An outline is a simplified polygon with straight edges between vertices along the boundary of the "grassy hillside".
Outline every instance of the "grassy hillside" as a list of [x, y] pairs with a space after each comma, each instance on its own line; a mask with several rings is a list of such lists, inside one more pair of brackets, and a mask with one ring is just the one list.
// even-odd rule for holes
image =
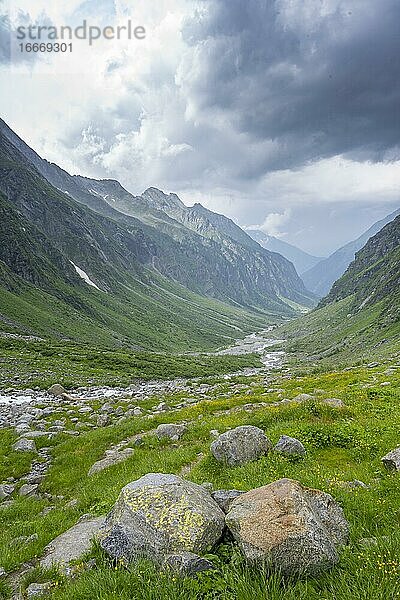
[[343, 366], [365, 362], [370, 362], [391, 357], [395, 360], [400, 354], [400, 323], [398, 319], [393, 320], [391, 314], [392, 306], [383, 300], [371, 307], [366, 308], [356, 313], [352, 313], [352, 307], [354, 303], [354, 297], [350, 297], [328, 305], [299, 318], [275, 330], [274, 335], [287, 340], [284, 346], [293, 363], [301, 368], [311, 364], [318, 368], [327, 368], [339, 365]]
[[123, 346], [135, 349], [179, 352], [183, 351], [209, 349], [227, 345], [237, 338], [265, 326], [273, 317], [230, 306], [216, 300], [206, 299], [160, 277], [146, 284], [131, 280], [131, 287], [117, 297], [96, 290], [88, 286], [72, 289], [67, 286], [63, 288], [65, 295], [73, 294], [74, 304], [24, 283], [16, 291], [3, 289], [0, 295], [0, 331], [25, 335], [33, 335], [53, 339], [65, 339], [95, 346]]
[[371, 306], [382, 299], [387, 299], [400, 310], [400, 215], [395, 220], [385, 226], [380, 232], [370, 239], [366, 245], [357, 253], [355, 259], [341, 278], [334, 284], [330, 293], [321, 302], [321, 306], [354, 294], [353, 310], [359, 310], [366, 306]]
[[59, 342], [9, 338], [0, 338], [0, 390], [15, 388], [19, 390], [26, 388], [48, 389], [55, 381], [68, 388], [84, 385], [128, 386], [137, 379], [145, 380], [152, 379], [172, 379], [178, 377], [198, 377], [213, 376], [218, 374], [235, 372], [247, 367], [261, 367], [259, 356], [254, 354], [239, 356], [222, 355], [215, 356], [202, 354], [198, 356], [178, 355], [150, 352], [135, 352], [125, 349], [112, 349], [100, 346], [95, 347], [68, 342]]
[[388, 223], [392, 221], [400, 213], [400, 208], [380, 221], [376, 223], [357, 239], [352, 241], [340, 248], [327, 258], [320, 261], [319, 263], [302, 274], [302, 278], [307, 288], [312, 291], [320, 297], [322, 297], [328, 294], [334, 282], [340, 278], [354, 259], [356, 254], [368, 241], [373, 236], [383, 228]]
[[359, 361], [372, 361], [386, 357], [400, 356], [400, 216], [371, 238], [368, 242], [357, 254], [345, 273], [334, 285], [328, 296], [321, 301], [317, 309], [277, 330], [277, 335], [288, 340], [286, 344], [287, 350], [295, 355], [297, 362], [301, 356], [304, 361], [328, 365], [337, 364], [353, 364]]

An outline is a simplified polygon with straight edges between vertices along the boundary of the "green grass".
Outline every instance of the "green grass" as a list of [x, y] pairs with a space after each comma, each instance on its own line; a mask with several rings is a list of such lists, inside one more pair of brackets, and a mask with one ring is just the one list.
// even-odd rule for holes
[[27, 335], [33, 335], [52, 340], [64, 340], [94, 346], [103, 346], [111, 348], [122, 347], [147, 351], [164, 351], [177, 352], [210, 350], [230, 344], [236, 339], [279, 319], [275, 314], [232, 306], [220, 301], [200, 296], [156, 274], [152, 274], [148, 283], [140, 283], [132, 277], [126, 286], [120, 287], [114, 294], [96, 291], [91, 288], [84, 289], [60, 284], [59, 297], [38, 289], [25, 282], [14, 292], [1, 287], [0, 300], [0, 332]]
[[215, 356], [203, 354], [198, 356], [143, 352], [137, 352], [127, 349], [96, 348], [69, 342], [39, 341], [24, 341], [16, 339], [0, 338], [0, 390], [11, 386], [19, 389], [30, 387], [46, 389], [57, 381], [68, 388], [84, 385], [121, 385], [126, 386], [138, 379], [170, 379], [178, 377], [204, 377], [238, 371], [247, 367], [262, 367], [259, 356], [255, 354], [239, 356], [221, 355]]
[[[387, 472], [379, 459], [387, 452], [398, 445], [400, 385], [400, 370], [389, 376], [384, 373], [389, 363], [375, 369], [355, 368], [351, 370], [293, 376], [290, 380], [278, 372], [266, 386], [277, 391], [267, 393], [261, 376], [230, 380], [208, 379], [215, 387], [210, 398], [181, 410], [173, 410], [181, 396], [176, 394], [163, 398], [172, 409], [168, 414], [130, 419], [106, 428], [83, 431], [78, 438], [59, 434], [51, 440], [53, 462], [40, 491], [63, 497], [52, 501], [54, 509], [45, 516], [40, 513], [50, 502], [45, 499], [16, 498], [12, 506], [0, 510], [0, 565], [10, 571], [40, 555], [48, 542], [76, 522], [80, 515], [89, 512], [95, 515], [105, 514], [112, 506], [124, 485], [148, 472], [179, 472], [184, 465], [193, 464], [188, 478], [199, 483], [210, 481], [216, 488], [235, 488], [246, 490], [266, 484], [282, 477], [290, 477], [331, 494], [341, 505], [350, 524], [351, 538], [338, 566], [317, 578], [285, 580], [279, 576], [247, 568], [235, 547], [222, 545], [214, 551], [215, 572], [201, 575], [194, 580], [162, 575], [148, 563], [140, 563], [127, 569], [114, 565], [99, 548], [94, 547], [89, 556], [96, 558], [97, 566], [67, 581], [55, 572], [32, 572], [25, 583], [50, 580], [55, 584], [50, 596], [53, 600], [145, 600], [154, 598], [196, 600], [249, 600], [255, 598], [270, 600], [389, 600], [398, 598], [400, 501], [399, 475]], [[263, 428], [274, 444], [282, 434], [295, 436], [304, 443], [308, 453], [303, 460], [294, 461], [273, 454], [242, 467], [228, 468], [217, 463], [210, 454], [210, 429], [217, 429], [221, 432], [240, 424], [252, 424]], [[188, 431], [177, 444], [148, 435], [128, 460], [89, 478], [86, 471], [110, 446], [138, 432], [149, 431], [162, 422], [184, 421], [189, 421]], [[2, 451], [3, 479], [27, 468], [26, 459], [10, 450], [16, 435], [7, 430], [0, 430], [0, 445]], [[247, 412], [241, 408], [244, 404], [264, 402], [272, 403], [284, 397], [292, 398], [300, 392], [312, 393], [316, 399], [300, 405], [267, 406]], [[318, 399], [339, 396], [345, 403], [345, 408], [337, 409], [321, 404]], [[12, 539], [37, 533], [39, 538], [28, 544], [12, 545]], [[370, 488], [349, 489], [343, 483], [355, 479], [363, 480]], [[378, 544], [366, 548], [360, 545], [360, 538], [377, 537]], [[147, 410], [160, 400], [153, 397], [142, 404]], [[200, 381], [193, 384], [194, 397]], [[388, 380], [391, 385], [384, 387], [379, 384]], [[42, 438], [37, 445], [49, 445]], [[68, 503], [76, 499], [74, 507]]]

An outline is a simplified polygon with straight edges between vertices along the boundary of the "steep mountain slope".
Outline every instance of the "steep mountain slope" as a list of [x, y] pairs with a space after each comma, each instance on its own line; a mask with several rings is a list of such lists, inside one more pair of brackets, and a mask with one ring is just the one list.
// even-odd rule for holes
[[59, 337], [101, 345], [126, 345], [145, 349], [172, 350], [197, 349], [225, 344], [257, 326], [262, 327], [267, 319], [265, 313], [257, 314], [200, 296], [159, 274], [152, 266], [158, 249], [133, 219], [128, 228], [83, 206], [51, 186], [5, 137], [0, 135], [0, 242], [0, 330], [12, 333]]
[[354, 362], [361, 358], [369, 360], [379, 357], [395, 357], [400, 349], [400, 214], [368, 241], [366, 245], [359, 251], [345, 273], [333, 286], [328, 296], [322, 300], [316, 310], [279, 330], [279, 335], [287, 336], [289, 340], [289, 350], [303, 352], [311, 360], [326, 359], [330, 362]]
[[262, 231], [258, 230], [246, 230], [249, 235], [261, 245], [265, 248], [273, 252], [277, 252], [289, 260], [293, 263], [298, 273], [301, 275], [306, 271], [318, 264], [324, 258], [314, 256], [300, 249], [295, 246], [273, 236], [268, 235]]
[[356, 252], [362, 248], [370, 238], [383, 228], [386, 224], [390, 222], [400, 213], [400, 208], [373, 225], [363, 234], [355, 240], [350, 242], [336, 251], [326, 259], [322, 260], [315, 266], [302, 274], [302, 278], [307, 288], [320, 297], [325, 296], [330, 290], [332, 285], [346, 270], [349, 265], [354, 259]]
[[350, 265], [343, 276], [334, 284], [329, 294], [321, 301], [320, 307], [350, 296], [354, 296], [354, 309], [358, 310], [367, 306], [371, 306], [381, 300], [390, 300], [392, 309], [400, 315], [400, 305], [398, 301], [400, 294], [400, 214], [368, 241], [366, 245], [357, 253], [355, 259]]
[[[293, 306], [311, 306], [314, 298], [307, 292], [292, 265], [281, 257], [264, 250], [252, 240], [247, 248], [225, 235], [204, 218], [197, 216], [196, 212], [186, 208], [175, 194], [167, 195], [152, 188], [140, 197], [135, 197], [122, 188], [118, 182], [106, 180], [100, 181], [70, 175], [58, 167], [42, 159], [31, 149], [3, 122], [0, 127], [4, 137], [26, 157], [51, 183], [74, 199], [100, 214], [117, 222], [126, 230], [134, 229], [137, 235], [141, 234], [144, 248], [149, 250], [143, 260], [149, 266], [168, 278], [176, 281], [193, 291], [200, 294], [259, 310], [265, 310], [288, 315], [293, 314]], [[248, 242], [251, 238], [242, 231], [242, 235]]]
[[[245, 302], [263, 307], [262, 297], [271, 296], [279, 300], [277, 304], [267, 303], [270, 308], [276, 310], [281, 300], [285, 299], [304, 306], [311, 306], [314, 302], [314, 296], [306, 291], [292, 264], [279, 255], [266, 251], [228, 218], [209, 211], [199, 204], [187, 208], [176, 194], [166, 194], [156, 188], [149, 188], [140, 196], [132, 196], [117, 182], [110, 180], [98, 181], [86, 178], [79, 178], [80, 184], [92, 193], [96, 193], [112, 206], [117, 208], [120, 212], [137, 218], [161, 231], [185, 247], [186, 254], [196, 252], [197, 270], [201, 266], [202, 255], [206, 252], [208, 256], [207, 262], [218, 275], [217, 281], [229, 290], [229, 298], [238, 300], [238, 291], [246, 288], [246, 281], [251, 281], [253, 292]], [[226, 279], [219, 269], [221, 258], [234, 268]], [[198, 273], [194, 278], [199, 282]]]

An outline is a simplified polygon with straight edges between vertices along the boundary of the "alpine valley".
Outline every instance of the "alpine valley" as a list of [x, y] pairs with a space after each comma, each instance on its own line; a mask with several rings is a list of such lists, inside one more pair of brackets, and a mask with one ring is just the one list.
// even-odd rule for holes
[[235, 222], [198, 204], [188, 207], [174, 194], [151, 187], [137, 197], [113, 180], [98, 180], [70, 174], [39, 156], [2, 121], [0, 134], [0, 600], [42, 597], [55, 600], [392, 600], [399, 596], [400, 416], [400, 216], [397, 211], [325, 260], [257, 231], [245, 232]]

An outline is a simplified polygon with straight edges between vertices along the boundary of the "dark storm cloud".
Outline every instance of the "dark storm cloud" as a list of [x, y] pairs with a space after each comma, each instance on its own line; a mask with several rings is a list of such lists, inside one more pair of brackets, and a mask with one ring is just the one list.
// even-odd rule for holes
[[196, 50], [196, 72], [191, 76], [190, 92], [200, 111], [221, 110], [237, 130], [262, 140], [272, 140], [275, 146], [262, 153], [244, 176], [251, 178], [270, 170], [297, 166], [311, 160], [342, 154], [363, 160], [368, 159], [375, 161], [400, 158], [400, 0], [329, 1], [269, 0], [214, 0], [202, 4], [208, 8], [205, 14], [198, 13], [186, 22], [184, 33], [187, 43]]

